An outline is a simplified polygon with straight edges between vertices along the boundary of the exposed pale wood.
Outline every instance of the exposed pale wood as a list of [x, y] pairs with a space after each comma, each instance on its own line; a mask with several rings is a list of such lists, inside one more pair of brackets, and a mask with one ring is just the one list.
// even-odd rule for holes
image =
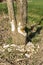
[[26, 25], [26, 0], [16, 0], [17, 6], [17, 25], [18, 25], [20, 21], [22, 27], [25, 27]]
[[14, 15], [15, 17], [13, 6], [13, 1], [11, 0], [7, 0], [7, 5], [8, 9], [9, 19], [11, 23], [13, 19], [14, 23], [14, 24], [16, 28], [16, 23], [15, 19]]
[[[15, 44], [25, 44], [25, 41], [26, 41], [26, 33], [24, 29], [26, 25], [26, 0], [17, 0], [16, 3], [17, 4], [17, 15], [16, 16], [18, 16], [16, 17], [16, 21], [15, 21], [15, 18], [14, 17], [13, 3], [12, 0], [7, 0], [7, 6], [8, 6], [8, 14], [9, 14], [9, 19], [11, 23], [12, 21], [14, 21], [14, 25], [13, 26], [11, 25], [12, 28], [15, 26], [15, 29], [16, 31], [14, 32], [14, 29], [12, 29], [13, 32], [12, 32], [12, 39], [13, 39], [13, 43], [15, 43]], [[20, 28], [20, 30], [18, 30], [18, 27]], [[20, 26], [19, 26], [19, 23], [20, 23]], [[16, 30], [17, 27], [17, 30]], [[20, 33], [20, 32], [22, 32]], [[17, 22], [16, 22], [17, 21]], [[22, 34], [21, 34], [22, 33]]]

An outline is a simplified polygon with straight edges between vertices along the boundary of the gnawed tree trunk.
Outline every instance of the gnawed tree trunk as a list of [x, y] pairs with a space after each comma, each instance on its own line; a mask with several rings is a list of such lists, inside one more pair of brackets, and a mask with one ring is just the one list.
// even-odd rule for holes
[[[26, 24], [26, 0], [16, 0], [17, 4], [17, 26], [22, 28], [23, 30], [25, 28]], [[21, 29], [21, 31], [22, 31], [22, 30]], [[25, 36], [25, 35], [24, 34], [24, 36]]]
[[17, 6], [17, 13], [16, 17], [17, 21], [17, 29], [20, 36], [19, 35], [20, 39], [18, 39], [22, 41], [20, 42], [23, 44], [25, 44], [26, 38], [26, 34], [25, 30], [26, 24], [26, 0], [16, 0]]
[[13, 1], [11, 0], [6, 0], [7, 2], [8, 11], [9, 17], [9, 21], [11, 26], [11, 30], [12, 40], [14, 44], [14, 39], [15, 41], [14, 36], [14, 35], [16, 31], [17, 26], [16, 28], [17, 24], [17, 21], [16, 23], [15, 16], [13, 6]]
[[[11, 25], [12, 23], [11, 27], [15, 28], [13, 29], [11, 28], [12, 31], [15, 31], [16, 29], [16, 23], [14, 15], [13, 3], [13, 1], [11, 0], [7, 0], [7, 4], [9, 17], [10, 23]], [[14, 24], [14, 25], [13, 26], [13, 24]]]
[[[12, 4], [12, 0], [7, 0], [8, 12], [9, 13], [9, 18], [11, 23], [11, 27], [12, 27], [12, 39], [13, 39], [13, 43], [15, 43], [15, 44], [25, 44], [25, 41], [26, 41], [26, 33], [24, 29], [25, 29], [25, 26], [26, 26], [26, 0], [18, 0], [16, 2], [17, 3], [17, 17], [16, 18], [17, 19], [17, 22], [15, 21], [15, 18], [14, 18], [13, 4]], [[16, 25], [17, 25], [17, 30], [16, 30]], [[17, 23], [17, 24], [16, 24]], [[15, 30], [16, 30], [16, 31]], [[14, 32], [15, 31], [15, 32]]]

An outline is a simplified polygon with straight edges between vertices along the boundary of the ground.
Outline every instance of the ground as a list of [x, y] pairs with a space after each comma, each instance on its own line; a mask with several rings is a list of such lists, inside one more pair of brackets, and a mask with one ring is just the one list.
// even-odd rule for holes
[[[27, 16], [28, 22], [27, 23], [28, 33], [27, 42], [30, 42], [35, 46], [34, 51], [35, 49], [34, 53], [32, 52], [33, 53], [31, 57], [29, 58], [25, 57], [26, 52], [27, 54], [31, 52], [24, 51], [26, 50], [23, 51], [24, 48], [25, 49], [24, 47], [27, 47], [23, 45], [24, 46], [21, 45], [20, 47], [22, 48], [20, 48], [22, 51], [23, 52], [16, 50], [18, 49], [17, 47], [15, 51], [15, 47], [11, 47], [12, 43], [13, 44], [11, 35], [11, 31], [8, 17], [6, 4], [0, 3], [0, 65], [43, 65], [43, 1], [42, 0], [38, 1], [40, 0], [33, 0], [30, 2], [28, 2], [28, 18]], [[9, 46], [10, 45], [10, 47], [6, 48], [3, 48], [4, 45], [7, 45]], [[39, 49], [37, 49], [37, 46], [39, 46]], [[4, 5], [4, 6], [3, 7], [3, 5]], [[16, 9], [16, 8], [15, 7], [15, 9]], [[26, 45], [27, 45], [27, 44], [26, 43]], [[22, 46], [23, 47], [21, 47], [21, 46]], [[32, 49], [33, 49], [33, 48], [32, 47]], [[9, 44], [9, 45], [8, 45], [8, 44]]]

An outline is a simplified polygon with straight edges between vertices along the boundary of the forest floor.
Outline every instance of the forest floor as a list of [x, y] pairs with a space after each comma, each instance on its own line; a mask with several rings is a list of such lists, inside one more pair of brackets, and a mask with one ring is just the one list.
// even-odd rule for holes
[[[31, 31], [28, 32], [28, 40], [27, 41], [28, 41], [28, 43], [30, 43], [30, 48], [31, 50], [28, 52], [29, 48], [25, 48], [25, 47], [28, 47], [27, 45], [29, 44], [26, 44], [26, 46], [24, 46], [24, 44], [23, 45], [19, 45], [17, 46], [17, 45], [15, 45], [12, 43], [11, 30], [10, 30], [10, 25], [8, 20], [8, 16], [7, 15], [3, 15], [4, 16], [0, 15], [0, 65], [43, 65], [43, 26], [41, 25], [41, 23], [39, 23], [37, 24], [37, 23], [35, 23], [33, 24], [29, 22], [29, 24], [27, 24], [28, 29]], [[31, 30], [32, 27], [34, 28]], [[31, 44], [33, 44], [32, 46]], [[34, 48], [34, 47], [36, 47]], [[26, 50], [26, 49], [28, 49]], [[12, 44], [13, 44], [13, 45]], [[17, 50], [18, 49], [18, 50]], [[26, 55], [27, 54], [27, 55]]]
[[29, 44], [23, 45], [25, 44], [21, 45], [14, 45], [12, 41], [11, 33], [11, 29], [8, 17], [9, 16], [5, 14], [8, 13], [6, 4], [0, 3], [0, 65], [43, 65], [43, 1], [42, 0], [38, 1], [40, 0], [33, 0], [33, 1], [28, 3], [29, 7], [28, 8], [28, 13], [29, 11], [28, 16], [28, 20], [27, 24], [28, 30], [28, 35], [27, 42], [30, 43], [30, 47]]

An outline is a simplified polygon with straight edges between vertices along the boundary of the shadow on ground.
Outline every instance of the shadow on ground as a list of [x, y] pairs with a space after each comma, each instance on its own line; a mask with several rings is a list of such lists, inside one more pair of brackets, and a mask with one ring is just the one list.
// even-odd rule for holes
[[[27, 32], [26, 42], [27, 44], [30, 40], [31, 43], [32, 39], [37, 35], [35, 34], [40, 34], [40, 30], [41, 31], [43, 27], [41, 26], [41, 22], [43, 19], [41, 19], [39, 23], [32, 26], [31, 27], [30, 29], [26, 28], [25, 27], [26, 34]], [[36, 27], [38, 28], [33, 32], [31, 31], [35, 29], [33, 28]], [[30, 34], [27, 33], [31, 32], [30, 33]], [[40, 27], [37, 27], [38, 26]]]

